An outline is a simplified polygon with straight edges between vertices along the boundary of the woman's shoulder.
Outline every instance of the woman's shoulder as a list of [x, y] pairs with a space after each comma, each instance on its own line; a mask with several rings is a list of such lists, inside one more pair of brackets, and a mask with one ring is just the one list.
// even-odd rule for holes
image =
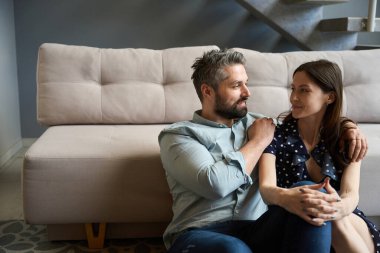
[[276, 132], [282, 133], [288, 135], [293, 135], [298, 133], [297, 126], [297, 120], [293, 119], [288, 119], [290, 120], [282, 121], [282, 122], [280, 121], [276, 128]]

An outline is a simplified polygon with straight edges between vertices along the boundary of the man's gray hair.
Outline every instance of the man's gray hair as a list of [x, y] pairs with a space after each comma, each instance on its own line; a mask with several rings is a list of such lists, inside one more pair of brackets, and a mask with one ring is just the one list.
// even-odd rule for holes
[[218, 85], [229, 76], [224, 69], [225, 67], [234, 65], [239, 64], [245, 65], [246, 61], [242, 53], [235, 51], [231, 49], [224, 49], [222, 50], [212, 50], [204, 53], [202, 57], [197, 58], [192, 66], [194, 71], [191, 77], [197, 93], [201, 101], [203, 100], [201, 89], [201, 85], [204, 83], [212, 87], [216, 92], [218, 89]]

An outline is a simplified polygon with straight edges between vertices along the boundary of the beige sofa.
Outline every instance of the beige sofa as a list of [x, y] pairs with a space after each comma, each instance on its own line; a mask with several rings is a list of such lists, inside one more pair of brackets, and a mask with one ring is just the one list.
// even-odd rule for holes
[[[23, 196], [25, 221], [32, 224], [47, 224], [50, 240], [73, 239], [83, 239], [87, 236], [94, 245], [103, 239], [102, 235], [93, 231], [104, 229], [90, 224], [107, 223], [105, 234], [106, 238], [160, 236], [171, 217], [171, 199], [160, 160], [157, 136], [166, 125], [172, 122], [191, 119], [193, 112], [201, 107], [190, 78], [192, 71], [190, 67], [196, 57], [201, 56], [203, 52], [218, 47], [214, 46], [174, 48], [163, 50], [135, 49], [105, 49], [55, 44], [43, 44], [39, 51], [37, 69], [37, 96], [38, 122], [50, 127], [32, 146], [25, 155], [23, 174]], [[247, 57], [247, 69], [252, 97], [248, 102], [249, 110], [275, 116], [289, 108], [288, 89], [293, 70], [300, 64], [311, 59], [327, 58], [338, 63], [344, 73], [345, 114], [358, 122], [362, 130], [368, 137], [370, 147], [362, 169], [360, 207], [370, 216], [380, 216], [380, 183], [380, 167], [380, 115], [380, 50], [361, 51], [267, 53], [237, 48]]]

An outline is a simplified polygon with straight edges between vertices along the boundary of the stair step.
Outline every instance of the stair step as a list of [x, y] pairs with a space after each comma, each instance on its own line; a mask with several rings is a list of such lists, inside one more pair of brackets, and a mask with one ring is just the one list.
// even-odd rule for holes
[[364, 50], [375, 49], [379, 49], [380, 47], [380, 45], [373, 45], [362, 44], [358, 45], [353, 49], [358, 50]]
[[320, 5], [337, 4], [342, 3], [346, 3], [350, 1], [351, 0], [284, 0], [287, 2], [285, 3], [294, 4], [301, 4]]
[[293, 43], [302, 50], [352, 50], [357, 44], [357, 33], [345, 32], [333, 32], [329, 33], [321, 32], [318, 27], [321, 20], [323, 20], [323, 6], [296, 4], [291, 4], [285, 3], [285, 0], [234, 0], [237, 2], [254, 16], [267, 24], [282, 35], [284, 38]]
[[[367, 18], [359, 17], [345, 17], [343, 18], [330, 19], [322, 20], [319, 24], [319, 29], [324, 32], [367, 32], [366, 30], [367, 22]], [[380, 18], [376, 18], [375, 21], [375, 32], [380, 32]]]

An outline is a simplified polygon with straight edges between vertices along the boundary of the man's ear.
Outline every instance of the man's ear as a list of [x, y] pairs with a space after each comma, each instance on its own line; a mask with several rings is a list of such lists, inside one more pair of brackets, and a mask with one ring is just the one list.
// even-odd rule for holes
[[202, 95], [204, 99], [207, 98], [211, 97], [214, 93], [214, 92], [213, 88], [205, 83], [204, 82], [201, 86], [201, 89]]

